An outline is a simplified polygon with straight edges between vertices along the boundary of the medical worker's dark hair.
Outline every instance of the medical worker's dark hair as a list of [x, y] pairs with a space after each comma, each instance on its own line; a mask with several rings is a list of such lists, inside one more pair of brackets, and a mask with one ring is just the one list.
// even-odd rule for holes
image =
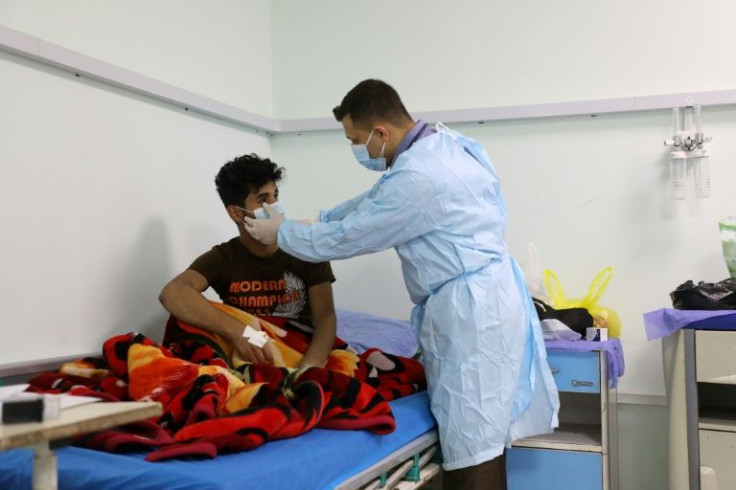
[[247, 196], [272, 181], [277, 184], [283, 177], [285, 170], [267, 158], [261, 158], [254, 153], [238, 157], [222, 166], [215, 179], [216, 188], [221, 200], [225, 206], [231, 205], [242, 206]]
[[342, 121], [344, 117], [349, 115], [353, 122], [358, 125], [372, 124], [378, 120], [385, 120], [397, 126], [401, 126], [412, 119], [394, 88], [382, 81], [374, 79], [363, 80], [346, 94], [339, 106], [333, 108], [333, 113], [337, 121]]

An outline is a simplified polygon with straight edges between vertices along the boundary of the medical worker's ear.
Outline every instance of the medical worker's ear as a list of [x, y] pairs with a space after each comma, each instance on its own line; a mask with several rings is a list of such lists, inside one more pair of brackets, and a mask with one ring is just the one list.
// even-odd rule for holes
[[376, 126], [374, 129], [375, 133], [380, 136], [380, 138], [382, 142], [386, 142], [388, 141], [389, 133], [387, 129], [383, 126]]

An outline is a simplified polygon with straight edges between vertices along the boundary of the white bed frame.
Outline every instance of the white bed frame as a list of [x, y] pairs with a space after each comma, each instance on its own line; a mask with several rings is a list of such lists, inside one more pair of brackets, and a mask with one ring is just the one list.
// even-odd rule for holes
[[408, 490], [422, 487], [441, 472], [436, 458], [439, 454], [439, 444], [437, 430], [433, 430], [422, 435], [393, 453], [356, 475], [346, 480], [337, 486], [334, 490], [352, 490], [358, 488], [366, 490], [387, 489], [395, 489]]

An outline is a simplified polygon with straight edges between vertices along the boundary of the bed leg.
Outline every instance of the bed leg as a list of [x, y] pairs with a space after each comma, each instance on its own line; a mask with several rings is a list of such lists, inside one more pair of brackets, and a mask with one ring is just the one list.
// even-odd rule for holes
[[33, 483], [33, 490], [57, 490], [58, 486], [57, 473], [57, 461], [56, 456], [49, 446], [49, 441], [34, 445]]

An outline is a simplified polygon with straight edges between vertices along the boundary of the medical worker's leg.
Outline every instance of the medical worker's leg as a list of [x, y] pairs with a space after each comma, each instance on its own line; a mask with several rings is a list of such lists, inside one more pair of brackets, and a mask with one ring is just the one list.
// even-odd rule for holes
[[506, 475], [506, 459], [504, 454], [492, 460], [473, 466], [450, 471], [445, 471], [444, 486], [444, 490], [507, 490]]

